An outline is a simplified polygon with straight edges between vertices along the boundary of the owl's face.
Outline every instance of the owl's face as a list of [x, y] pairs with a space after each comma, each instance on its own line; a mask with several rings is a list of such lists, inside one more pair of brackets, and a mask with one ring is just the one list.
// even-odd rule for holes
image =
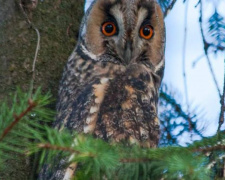
[[96, 0], [89, 9], [83, 21], [83, 25], [81, 27], [80, 38], [79, 42], [84, 52], [91, 58], [97, 61], [109, 61], [126, 66], [130, 64], [137, 64], [141, 63], [151, 68], [154, 72], [158, 71], [162, 71], [164, 63], [164, 54], [165, 32], [162, 12], [158, 4], [153, 0]]

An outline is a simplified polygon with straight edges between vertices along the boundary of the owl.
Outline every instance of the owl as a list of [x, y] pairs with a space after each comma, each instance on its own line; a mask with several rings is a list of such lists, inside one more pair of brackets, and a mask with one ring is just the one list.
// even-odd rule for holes
[[[57, 115], [55, 126], [59, 131], [65, 128], [73, 132], [92, 134], [95, 138], [100, 138], [110, 143], [115, 142], [124, 142], [128, 144], [137, 144], [143, 147], [147, 147], [152, 148], [157, 146], [159, 138], [159, 121], [157, 117], [157, 106], [159, 93], [158, 93], [162, 78], [164, 69], [165, 33], [163, 14], [159, 6], [155, 0], [95, 0], [87, 11], [84, 17], [81, 25], [79, 38], [76, 47], [69, 58], [63, 73], [59, 90], [59, 98], [57, 106]], [[72, 165], [69, 169], [59, 170], [54, 173], [52, 179], [70, 179], [70, 175], [74, 173], [73, 171], [74, 167]]]

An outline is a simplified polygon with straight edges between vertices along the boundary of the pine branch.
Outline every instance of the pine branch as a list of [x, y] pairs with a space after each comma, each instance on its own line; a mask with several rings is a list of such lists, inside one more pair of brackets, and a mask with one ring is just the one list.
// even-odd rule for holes
[[64, 147], [50, 144], [51, 143], [47, 143], [45, 144], [41, 143], [36, 146], [41, 149], [54, 150], [66, 152], [72, 153], [73, 155], [73, 153], [80, 154], [82, 153], [79, 151], [77, 151], [72, 148], [68, 147]]
[[22, 112], [21, 113], [21, 114], [17, 116], [18, 115], [14, 115], [14, 120], [4, 131], [0, 137], [0, 141], [2, 141], [5, 136], [9, 133], [10, 133], [10, 132], [17, 123], [19, 123], [20, 119], [21, 121], [23, 117], [33, 110], [33, 109], [36, 105], [36, 103], [34, 103], [30, 98], [28, 101], [29, 107], [28, 105], [27, 109]]
[[[0, 168], [3, 168], [5, 164], [8, 160], [18, 158], [18, 153], [23, 155], [31, 148], [33, 143], [37, 140], [37, 137], [42, 137], [44, 132], [45, 132], [44, 124], [53, 120], [54, 114], [51, 110], [47, 109], [45, 106], [51, 102], [50, 97], [51, 97], [49, 93], [47, 93], [43, 96], [39, 87], [34, 93], [31, 101], [30, 97], [30, 93], [23, 93], [19, 88], [13, 97], [9, 100], [6, 99], [5, 102], [1, 102], [0, 107], [0, 130], [1, 134], [0, 147], [0, 162], [1, 160]], [[5, 172], [6, 171], [11, 168], [6, 168]], [[14, 119], [11, 118], [14, 116]], [[44, 138], [42, 138], [43, 142]]]
[[[38, 121], [30, 120], [33, 116], [28, 116], [27, 102], [23, 104], [23, 110], [18, 117], [23, 118], [23, 121], [19, 121], [16, 126], [14, 125], [5, 138], [0, 143], [0, 162], [3, 157], [3, 164], [7, 156], [8, 151], [23, 153], [30, 155], [41, 151], [42, 155], [40, 159], [40, 164], [42, 164], [44, 159], [46, 159], [48, 163], [59, 163], [61, 158], [68, 159], [68, 163], [78, 163], [79, 167], [75, 177], [83, 177], [80, 179], [100, 179], [101, 177], [105, 177], [109, 179], [116, 177], [119, 179], [162, 179], [176, 179], [180, 177], [184, 179], [189, 179], [193, 177], [196, 179], [208, 179], [211, 169], [207, 169], [210, 162], [208, 156], [205, 155], [206, 152], [215, 152], [215, 162], [223, 153], [225, 146], [222, 142], [225, 140], [225, 133], [220, 132], [220, 140], [217, 135], [209, 138], [204, 138], [200, 141], [194, 142], [193, 144], [186, 147], [172, 146], [160, 148], [150, 149], [131, 145], [127, 147], [126, 145], [120, 144], [110, 144], [99, 139], [96, 139], [88, 135], [74, 134], [65, 130], [59, 132], [56, 130], [44, 125], [40, 125]], [[33, 97], [34, 98], [30, 104], [31, 105], [35, 102], [35, 107], [30, 112], [39, 112], [37, 118], [43, 119], [44, 117], [49, 118], [46, 111], [39, 109], [48, 103], [48, 98], [44, 95], [40, 100], [40, 93], [35, 93]], [[174, 101], [170, 101], [177, 106], [176, 111], [186, 118], [185, 112], [183, 112], [181, 107]], [[18, 105], [18, 96], [13, 102]], [[21, 96], [26, 100], [29, 96], [28, 94], [25, 96]], [[165, 98], [172, 100], [170, 96], [165, 96]], [[14, 105], [13, 110], [17, 108], [18, 106]], [[0, 123], [4, 120], [0, 118]]]
[[[37, 145], [37, 147], [41, 149], [54, 150], [64, 152], [68, 152], [72, 154], [78, 154], [83, 156], [83, 153], [74, 149], [75, 148], [67, 147], [60, 146], [49, 144], [51, 143], [41, 144], [43, 143]], [[122, 158], [124, 159], [120, 159], [119, 162], [124, 163], [138, 163], [149, 162], [152, 160], [145, 158], [129, 158], [131, 159], [127, 158], [128, 159], [124, 158]], [[86, 153], [85, 156], [91, 157], [95, 157], [97, 156], [91, 153]]]
[[151, 162], [151, 159], [146, 158], [142, 158], [138, 159], [139, 158], [135, 159], [120, 159], [120, 162], [123, 163], [138, 163]]
[[214, 146], [205, 148], [200, 148], [192, 150], [195, 152], [203, 152], [203, 153], [215, 151], [224, 151], [225, 149], [225, 145], [218, 145]]

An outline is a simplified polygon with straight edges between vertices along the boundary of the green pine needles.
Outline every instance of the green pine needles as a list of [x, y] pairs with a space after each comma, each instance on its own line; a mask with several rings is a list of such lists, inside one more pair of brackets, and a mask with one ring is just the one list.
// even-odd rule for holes
[[[54, 115], [53, 111], [49, 110], [45, 106], [51, 103], [50, 99], [51, 95], [47, 94], [43, 96], [41, 94], [41, 89], [39, 88], [31, 97], [31, 93], [25, 93], [18, 89], [15, 95], [11, 96], [11, 99], [6, 99], [5, 102], [1, 102], [0, 111], [0, 160], [3, 162], [16, 157], [14, 154], [15, 153], [25, 154], [29, 152], [29, 148], [31, 147], [38, 137], [43, 136], [42, 134], [45, 134], [46, 128], [42, 125], [49, 122], [53, 120]], [[4, 163], [0, 163], [0, 168], [3, 168]]]
[[23, 154], [27, 156], [38, 153], [40, 154], [39, 159], [40, 167], [45, 163], [53, 164], [63, 158], [68, 160], [68, 165], [72, 163], [77, 163], [79, 167], [76, 172], [75, 179], [96, 179], [108, 179], [135, 180], [148, 179], [155, 180], [164, 179], [173, 180], [177, 179], [198, 180], [208, 180], [216, 178], [216, 172], [218, 172], [225, 156], [225, 133], [223, 132], [212, 137], [202, 139], [191, 144], [186, 147], [176, 146], [170, 146], [152, 149], [142, 148], [137, 145], [124, 146], [123, 143], [119, 144], [114, 143], [110, 144], [100, 139], [96, 139], [89, 135], [72, 133], [66, 130], [58, 131], [47, 125], [54, 119], [54, 112], [45, 107], [51, 102], [50, 94], [42, 95], [40, 87], [32, 97], [29, 93], [24, 93], [18, 89], [11, 101], [7, 100], [1, 104], [0, 111], [0, 154], [1, 168], [4, 168], [5, 162], [11, 158], [17, 158], [11, 154]]

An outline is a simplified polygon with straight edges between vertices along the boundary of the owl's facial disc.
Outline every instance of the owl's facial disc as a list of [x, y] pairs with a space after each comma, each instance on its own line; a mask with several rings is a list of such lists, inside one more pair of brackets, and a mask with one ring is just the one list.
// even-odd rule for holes
[[109, 61], [126, 65], [133, 63], [148, 63], [155, 66], [163, 59], [164, 53], [164, 44], [165, 40], [163, 16], [159, 5], [153, 0], [97, 0], [93, 5], [87, 17], [87, 24], [84, 24], [82, 37], [84, 40], [88, 51], [96, 56], [100, 60]]

